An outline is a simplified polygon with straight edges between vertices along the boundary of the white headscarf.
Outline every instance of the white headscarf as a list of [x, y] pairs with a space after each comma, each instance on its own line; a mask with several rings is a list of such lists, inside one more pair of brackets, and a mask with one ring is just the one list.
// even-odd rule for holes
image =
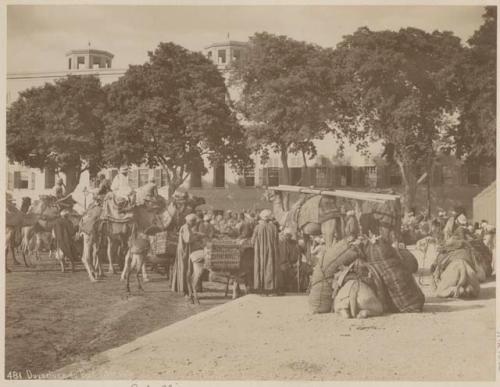
[[467, 219], [465, 215], [463, 214], [462, 214], [458, 216], [457, 221], [458, 223], [462, 225], [466, 225], [467, 223]]
[[259, 216], [262, 220], [269, 220], [271, 218], [272, 214], [271, 210], [267, 209], [263, 209], [265, 210], [262, 210]]

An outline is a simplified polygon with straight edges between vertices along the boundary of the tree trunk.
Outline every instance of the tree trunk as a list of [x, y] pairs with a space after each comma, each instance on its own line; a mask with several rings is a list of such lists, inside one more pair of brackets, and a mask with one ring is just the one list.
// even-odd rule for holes
[[66, 195], [72, 193], [75, 189], [76, 187], [79, 183], [81, 172], [80, 168], [82, 167], [80, 166], [77, 166], [73, 167], [68, 167], [64, 169], [60, 170], [65, 174], [66, 177], [65, 188]]
[[[283, 170], [283, 184], [288, 185], [290, 180], [289, 174], [288, 159], [288, 151], [287, 146], [283, 145], [282, 144], [281, 149], [280, 156], [282, 164]], [[289, 193], [284, 192], [283, 195], [283, 203], [284, 209], [285, 211], [289, 211]]]
[[408, 212], [415, 206], [417, 193], [417, 177], [414, 171], [410, 168], [410, 163], [404, 160], [398, 159], [397, 163], [400, 169], [404, 186], [404, 190], [403, 207], [405, 212]]

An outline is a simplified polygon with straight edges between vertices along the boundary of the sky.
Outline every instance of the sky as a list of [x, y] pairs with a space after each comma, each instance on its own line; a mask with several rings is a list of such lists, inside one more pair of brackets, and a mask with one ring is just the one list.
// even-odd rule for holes
[[192, 50], [199, 51], [211, 43], [226, 40], [228, 34], [232, 40], [246, 40], [256, 32], [264, 31], [318, 44], [325, 47], [335, 46], [345, 35], [353, 33], [359, 27], [366, 26], [373, 30], [396, 30], [411, 26], [431, 32], [437, 29], [451, 31], [465, 42], [482, 23], [483, 6], [329, 6], [182, 6], [164, 5], [158, 6], [128, 5], [8, 5], [7, 10], [7, 73], [65, 70], [66, 62], [65, 54], [68, 50], [88, 47], [89, 41], [92, 48], [110, 51], [114, 55], [113, 68], [127, 68], [129, 64], [143, 64], [147, 59], [147, 52], [152, 50], [162, 41], [171, 41]]

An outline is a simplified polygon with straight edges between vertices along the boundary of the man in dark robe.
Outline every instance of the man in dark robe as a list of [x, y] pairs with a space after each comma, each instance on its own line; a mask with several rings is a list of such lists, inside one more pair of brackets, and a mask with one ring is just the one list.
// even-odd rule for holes
[[278, 268], [279, 258], [278, 231], [271, 219], [272, 214], [270, 210], [263, 210], [260, 215], [260, 220], [254, 230], [252, 240], [254, 247], [254, 289], [258, 292], [262, 292], [266, 294], [274, 293], [278, 294]]
[[182, 293], [187, 297], [189, 294], [187, 281], [189, 280], [188, 275], [193, 270], [189, 271], [191, 263], [189, 259], [190, 253], [200, 248], [196, 245], [201, 241], [203, 236], [195, 231], [198, 218], [195, 214], [190, 214], [185, 217], [186, 223], [180, 228], [178, 241], [176, 258], [173, 269], [172, 282], [172, 291]]

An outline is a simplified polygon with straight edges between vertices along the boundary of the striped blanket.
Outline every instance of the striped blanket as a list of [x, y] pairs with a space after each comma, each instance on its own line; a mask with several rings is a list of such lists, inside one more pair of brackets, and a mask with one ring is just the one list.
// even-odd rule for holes
[[389, 309], [400, 312], [421, 312], [425, 301], [425, 297], [416, 282], [413, 276], [404, 266], [398, 254], [390, 244], [381, 238], [373, 243], [369, 243], [366, 248], [366, 252], [367, 260], [384, 283], [386, 287], [391, 303], [389, 302]]

